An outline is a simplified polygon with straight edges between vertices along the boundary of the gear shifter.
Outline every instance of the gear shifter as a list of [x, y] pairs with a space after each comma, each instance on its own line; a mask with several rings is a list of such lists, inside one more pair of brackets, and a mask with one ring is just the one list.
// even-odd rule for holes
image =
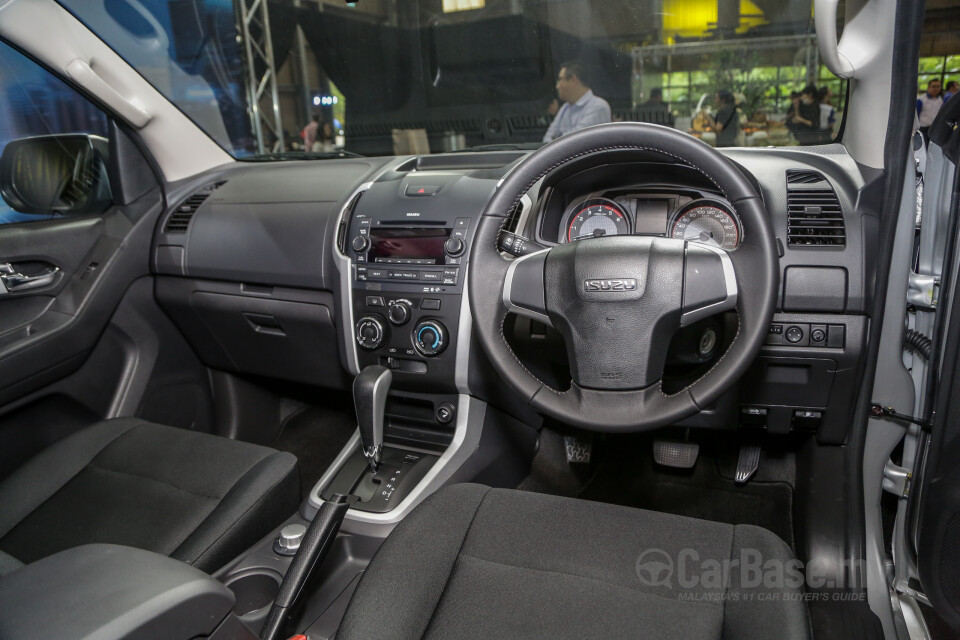
[[355, 379], [353, 385], [353, 394], [360, 435], [362, 451], [374, 473], [376, 472], [380, 459], [383, 442], [384, 413], [387, 396], [392, 382], [392, 372], [384, 366], [371, 365], [364, 368]]

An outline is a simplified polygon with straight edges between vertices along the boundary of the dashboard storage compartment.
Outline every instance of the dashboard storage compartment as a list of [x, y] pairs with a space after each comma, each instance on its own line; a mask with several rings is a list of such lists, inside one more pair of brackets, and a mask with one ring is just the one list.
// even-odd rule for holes
[[179, 327], [204, 364], [216, 369], [342, 389], [346, 383], [340, 362], [336, 330], [332, 319], [333, 295], [327, 292], [159, 277], [156, 282], [157, 299]]

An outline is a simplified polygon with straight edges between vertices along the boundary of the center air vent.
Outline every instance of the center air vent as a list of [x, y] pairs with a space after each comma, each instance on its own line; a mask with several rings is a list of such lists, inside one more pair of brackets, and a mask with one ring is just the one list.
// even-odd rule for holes
[[815, 171], [799, 170], [788, 170], [786, 176], [787, 188], [788, 221], [787, 226], [788, 244], [795, 246], [845, 246], [845, 227], [842, 209], [835, 191], [823, 175]]
[[202, 190], [192, 195], [175, 209], [168, 218], [164, 228], [164, 232], [169, 233], [185, 233], [188, 229], [193, 216], [200, 207], [214, 191], [226, 182], [222, 181], [208, 186]]

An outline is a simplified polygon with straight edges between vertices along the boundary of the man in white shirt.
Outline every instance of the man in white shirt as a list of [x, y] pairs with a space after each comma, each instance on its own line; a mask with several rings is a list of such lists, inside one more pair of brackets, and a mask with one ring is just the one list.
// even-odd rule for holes
[[580, 62], [566, 62], [560, 69], [556, 86], [558, 96], [563, 103], [542, 140], [548, 142], [574, 131], [596, 124], [611, 122], [611, 110], [609, 104], [603, 99], [595, 95], [590, 88], [589, 79], [586, 69]]
[[935, 79], [928, 82], [927, 91], [918, 98], [916, 106], [918, 117], [919, 130], [924, 134], [924, 138], [928, 139], [928, 131], [941, 107], [943, 103], [943, 99], [941, 95], [941, 81]]

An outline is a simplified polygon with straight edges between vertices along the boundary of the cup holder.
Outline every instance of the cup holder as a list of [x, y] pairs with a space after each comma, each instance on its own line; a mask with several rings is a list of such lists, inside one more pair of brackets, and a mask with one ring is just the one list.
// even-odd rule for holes
[[243, 573], [229, 578], [224, 584], [235, 593], [236, 599], [233, 611], [238, 617], [243, 617], [266, 608], [272, 604], [279, 590], [281, 580], [281, 576], [274, 572], [258, 570], [253, 572]]

